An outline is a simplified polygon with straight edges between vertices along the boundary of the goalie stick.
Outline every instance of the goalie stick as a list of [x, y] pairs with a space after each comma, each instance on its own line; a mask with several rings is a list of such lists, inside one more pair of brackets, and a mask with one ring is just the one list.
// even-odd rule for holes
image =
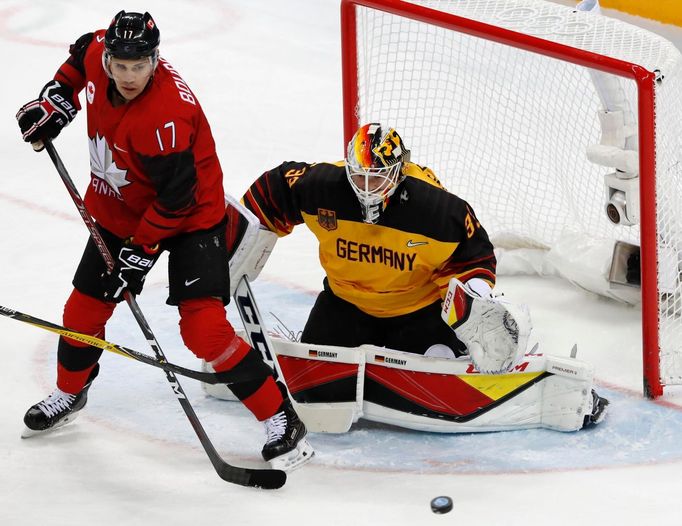
[[[186, 415], [216, 472], [225, 481], [245, 486], [258, 487], [265, 489], [276, 489], [282, 487], [286, 481], [286, 473], [280, 470], [270, 469], [255, 469], [233, 466], [222, 459], [209, 439], [194, 410], [186, 396], [175, 374], [169, 370], [165, 370], [166, 378]], [[44, 141], [45, 148], [89, 231], [92, 238], [99, 250], [109, 270], [113, 269], [114, 261], [83, 201], [51, 141]], [[124, 297], [137, 323], [159, 362], [167, 362], [164, 354], [136, 301], [134, 296], [126, 289]]]
[[[274, 369], [276, 378], [286, 385], [286, 381], [276, 358], [275, 350], [249, 284], [248, 276], [242, 275], [239, 280], [233, 296], [240, 316], [245, 329], [246, 336], [252, 346], [261, 353], [264, 361]], [[294, 408], [310, 432], [343, 433], [349, 430], [356, 416], [352, 408], [338, 407], [333, 404], [325, 404], [316, 406], [298, 403], [290, 396]]]
[[189, 369], [166, 361], [161, 361], [138, 351], [89, 335], [68, 329], [64, 327], [41, 319], [0, 305], [0, 315], [55, 333], [73, 340], [79, 341], [106, 351], [168, 371], [209, 384], [229, 384], [251, 380], [262, 377], [260, 370], [249, 376], [249, 369], [244, 369], [238, 375], [230, 371], [219, 373], [214, 373]]

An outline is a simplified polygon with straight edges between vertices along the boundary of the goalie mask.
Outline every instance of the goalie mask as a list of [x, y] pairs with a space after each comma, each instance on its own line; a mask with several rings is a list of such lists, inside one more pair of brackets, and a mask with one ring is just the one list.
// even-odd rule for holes
[[380, 123], [373, 123], [362, 126], [356, 133], [348, 144], [346, 159], [346, 171], [349, 182], [360, 203], [364, 222], [374, 224], [378, 222], [387, 205], [389, 200], [404, 177], [402, 173], [402, 164], [409, 161], [410, 151], [406, 149], [398, 133], [392, 127], [385, 131]]

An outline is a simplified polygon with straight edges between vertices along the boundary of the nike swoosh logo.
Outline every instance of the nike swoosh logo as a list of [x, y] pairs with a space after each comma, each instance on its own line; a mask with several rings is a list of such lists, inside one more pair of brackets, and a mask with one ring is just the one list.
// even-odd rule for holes
[[96, 38], [98, 42], [100, 42], [104, 41], [104, 37], [102, 36], [97, 36]]
[[128, 151], [121, 148], [115, 143], [114, 142], [114, 147], [115, 149], [124, 153], [128, 153]]
[[185, 286], [189, 286], [200, 280], [202, 278], [196, 278], [192, 280], [185, 280]]
[[407, 247], [413, 248], [411, 247], [416, 247], [429, 244], [425, 241], [419, 242], [415, 242], [411, 240], [408, 240], [407, 245]]

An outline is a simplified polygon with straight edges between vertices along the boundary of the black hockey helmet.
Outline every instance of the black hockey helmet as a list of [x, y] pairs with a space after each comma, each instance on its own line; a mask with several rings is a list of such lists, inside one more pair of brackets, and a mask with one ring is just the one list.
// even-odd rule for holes
[[111, 57], [122, 59], [135, 59], [143, 57], [149, 57], [156, 58], [160, 41], [160, 32], [149, 12], [142, 13], [120, 11], [113, 19], [105, 35], [105, 53]]

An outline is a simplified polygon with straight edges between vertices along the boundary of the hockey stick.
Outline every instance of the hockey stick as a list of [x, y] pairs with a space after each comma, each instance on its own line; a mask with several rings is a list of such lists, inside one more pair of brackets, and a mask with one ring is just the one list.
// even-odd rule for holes
[[[240, 279], [234, 294], [235, 302], [244, 327], [247, 338], [253, 347], [261, 353], [265, 362], [269, 364], [274, 369], [276, 377], [286, 385], [286, 381], [276, 357], [275, 348], [268, 333], [262, 316], [259, 310], [247, 277], [243, 275]], [[291, 396], [292, 405], [310, 432], [343, 433], [349, 430], [355, 418], [355, 413], [352, 408], [339, 407], [329, 403], [323, 407], [299, 403]]]
[[169, 362], [161, 361], [138, 351], [92, 336], [68, 329], [64, 327], [35, 317], [0, 305], [0, 315], [25, 323], [92, 346], [149, 365], [209, 384], [230, 384], [247, 381], [261, 377], [262, 373], [259, 371], [250, 376], [248, 370], [242, 371], [238, 374], [229, 371], [221, 373], [215, 373], [193, 370]]
[[[166, 370], [166, 378], [170, 385], [218, 475], [225, 481], [245, 486], [258, 487], [266, 489], [274, 489], [282, 487], [286, 481], [286, 473], [280, 470], [268, 469], [255, 469], [233, 466], [222, 459], [207, 435], [177, 378], [172, 371]], [[45, 141], [44, 145], [53, 163], [101, 254], [109, 271], [114, 267], [114, 261], [83, 201], [51, 141]], [[153, 351], [158, 361], [167, 363], [165, 356], [137, 303], [134, 296], [126, 290], [123, 295], [142, 332]]]

